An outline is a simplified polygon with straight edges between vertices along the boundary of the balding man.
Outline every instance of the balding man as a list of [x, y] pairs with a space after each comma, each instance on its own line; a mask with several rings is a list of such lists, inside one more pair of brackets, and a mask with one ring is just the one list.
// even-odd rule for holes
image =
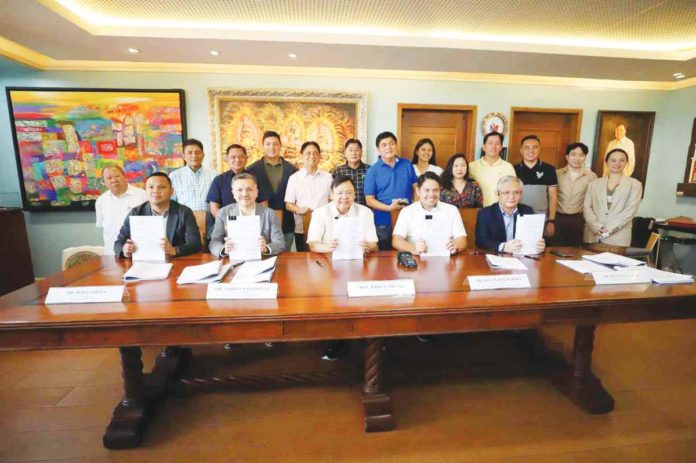
[[[497, 184], [496, 191], [499, 201], [478, 211], [476, 229], [476, 243], [478, 247], [500, 252], [512, 253], [520, 251], [523, 245], [522, 240], [514, 239], [516, 219], [519, 215], [534, 214], [533, 209], [529, 206], [520, 203], [524, 186], [521, 180], [515, 176], [502, 176]], [[537, 252], [542, 253], [546, 244], [542, 238], [537, 244]]]
[[104, 255], [114, 255], [114, 244], [125, 218], [129, 214], [130, 210], [148, 201], [148, 195], [144, 190], [128, 184], [124, 170], [117, 164], [105, 166], [102, 170], [102, 180], [108, 190], [99, 197], [95, 203], [96, 217], [96, 226], [103, 228]]

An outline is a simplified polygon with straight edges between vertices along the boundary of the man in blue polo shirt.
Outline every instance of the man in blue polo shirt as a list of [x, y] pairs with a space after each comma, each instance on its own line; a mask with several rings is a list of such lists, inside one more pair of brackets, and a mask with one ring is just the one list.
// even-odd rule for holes
[[392, 228], [391, 217], [391, 211], [399, 210], [410, 204], [413, 198], [417, 178], [411, 163], [396, 156], [397, 148], [397, 138], [392, 132], [383, 132], [376, 137], [376, 144], [379, 154], [379, 158], [375, 164], [369, 168], [365, 176], [364, 190], [367, 206], [374, 210], [374, 217], [378, 239], [379, 250], [392, 250], [391, 243]]

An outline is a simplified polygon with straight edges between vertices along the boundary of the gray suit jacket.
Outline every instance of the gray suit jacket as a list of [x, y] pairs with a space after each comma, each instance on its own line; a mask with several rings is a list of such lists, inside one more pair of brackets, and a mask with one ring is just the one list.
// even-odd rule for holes
[[[181, 256], [195, 253], [201, 251], [201, 236], [195, 218], [191, 209], [172, 200], [170, 203], [166, 225], [166, 235], [167, 239], [177, 250], [178, 255]], [[123, 258], [123, 247], [128, 239], [131, 237], [129, 216], [148, 216], [152, 215], [152, 210], [149, 202], [146, 202], [132, 209], [126, 218], [117, 238], [114, 244], [114, 251], [117, 256]]]
[[595, 243], [600, 240], [595, 233], [603, 227], [607, 227], [611, 233], [609, 237], [601, 240], [602, 243], [619, 246], [630, 246], [632, 230], [632, 221], [637, 213], [640, 204], [642, 193], [642, 186], [639, 181], [630, 177], [623, 176], [615, 191], [611, 207], [607, 209], [607, 187], [608, 177], [604, 176], [589, 183], [586, 193], [583, 212], [585, 223], [583, 242], [588, 243]]
[[[260, 204], [256, 204], [256, 215], [260, 217], [261, 233], [270, 249], [272, 256], [283, 251], [285, 246], [284, 237], [280, 223], [275, 211]], [[210, 253], [216, 256], [221, 256], [224, 249], [224, 245], [226, 233], [226, 224], [229, 217], [235, 217], [239, 215], [239, 205], [234, 203], [224, 207], [218, 212], [211, 238], [209, 245]]]

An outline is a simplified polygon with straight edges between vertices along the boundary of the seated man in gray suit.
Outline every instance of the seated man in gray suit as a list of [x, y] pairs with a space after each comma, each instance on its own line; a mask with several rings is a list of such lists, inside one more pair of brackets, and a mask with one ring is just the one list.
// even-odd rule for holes
[[228, 255], [232, 248], [232, 242], [226, 238], [226, 224], [229, 217], [246, 216], [256, 215], [260, 217], [261, 235], [258, 239], [263, 255], [273, 255], [282, 252], [285, 246], [284, 237], [280, 223], [275, 211], [255, 201], [258, 196], [258, 187], [255, 177], [248, 173], [243, 172], [235, 175], [232, 180], [231, 185], [232, 193], [236, 202], [222, 208], [217, 215], [209, 246], [210, 253], [220, 257]]
[[173, 189], [169, 177], [164, 172], [155, 172], [146, 179], [145, 189], [150, 200], [132, 209], [126, 218], [117, 238], [114, 244], [115, 255], [121, 258], [130, 258], [136, 249], [136, 244], [131, 239], [131, 234], [129, 216], [163, 216], [166, 220], [166, 229], [165, 234], [166, 238], [162, 240], [161, 247], [167, 256], [174, 257], [192, 254], [201, 251], [201, 236], [195, 218], [191, 209], [170, 199], [173, 193]]

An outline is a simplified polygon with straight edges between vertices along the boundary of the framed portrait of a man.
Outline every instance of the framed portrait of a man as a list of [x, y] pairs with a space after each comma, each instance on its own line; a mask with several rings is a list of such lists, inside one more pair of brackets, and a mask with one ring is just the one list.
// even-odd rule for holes
[[677, 196], [696, 197], [696, 118], [694, 118], [690, 142], [687, 151], [686, 163], [684, 175], [684, 182], [677, 185]]
[[606, 154], [615, 149], [621, 149], [627, 153], [629, 160], [623, 173], [640, 181], [645, 186], [655, 116], [656, 112], [636, 111], [622, 111], [600, 110], [598, 114], [594, 153], [593, 170], [600, 177], [606, 174], [605, 158]]

